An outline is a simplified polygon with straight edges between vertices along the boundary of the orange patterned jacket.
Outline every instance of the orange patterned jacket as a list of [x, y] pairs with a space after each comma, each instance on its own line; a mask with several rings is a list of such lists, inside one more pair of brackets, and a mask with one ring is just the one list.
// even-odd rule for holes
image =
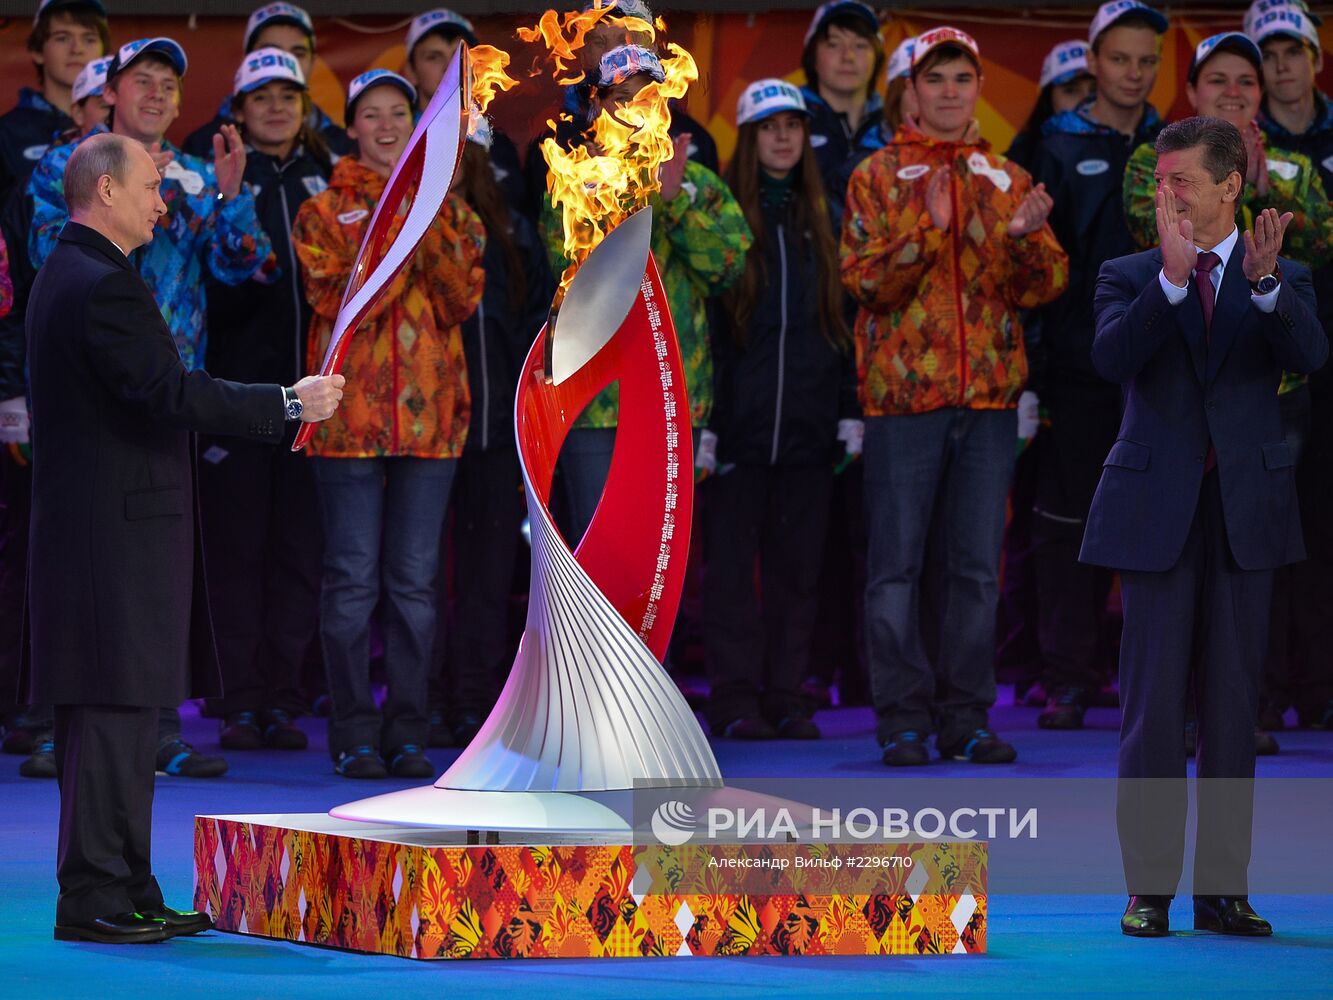
[[[339, 411], [317, 428], [310, 446], [321, 457], [355, 458], [389, 456], [447, 458], [460, 456], [469, 427], [470, 399], [460, 324], [475, 311], [483, 293], [482, 255], [486, 236], [479, 216], [461, 199], [451, 194], [411, 260], [351, 337], [342, 371], [347, 381]], [[314, 312], [308, 344], [308, 371], [317, 371], [325, 353], [349, 275], [386, 179], [349, 156], [337, 162], [327, 190], [303, 203], [293, 226], [293, 244], [302, 266], [304, 286]]]
[[[949, 407], [1000, 409], [1014, 407], [1027, 379], [1027, 366], [1019, 312], [1056, 299], [1068, 282], [1068, 260], [1048, 225], [1017, 240], [1006, 233], [1008, 223], [1033, 184], [1026, 170], [990, 151], [988, 142], [939, 142], [904, 124], [889, 145], [871, 155], [853, 172], [848, 189], [841, 240], [842, 283], [859, 304], [855, 334], [861, 405], [866, 416], [914, 414]], [[952, 167], [953, 222], [946, 233], [933, 225], [926, 204], [926, 190], [934, 170]]]

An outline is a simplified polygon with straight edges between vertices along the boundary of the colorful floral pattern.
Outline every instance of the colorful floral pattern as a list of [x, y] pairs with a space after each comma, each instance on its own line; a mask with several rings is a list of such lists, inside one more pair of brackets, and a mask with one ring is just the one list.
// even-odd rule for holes
[[[450, 194], [413, 257], [352, 335], [342, 370], [347, 382], [339, 411], [317, 428], [310, 447], [319, 456], [349, 458], [392, 456], [447, 458], [460, 456], [466, 439], [471, 407], [461, 325], [475, 311], [483, 293], [485, 229], [479, 217], [462, 199]], [[328, 189], [303, 203], [294, 224], [293, 244], [301, 264], [306, 292], [314, 312], [308, 348], [308, 370], [319, 370], [366, 228], [388, 180], [349, 156], [336, 163]], [[388, 234], [393, 240], [401, 217]]]
[[[984, 893], [899, 891], [856, 895], [821, 892], [815, 883], [805, 891], [740, 896], [721, 883], [709, 894], [635, 893], [635, 848], [628, 845], [422, 847], [199, 816], [195, 827], [196, 909], [210, 913], [219, 929], [359, 951], [425, 959], [770, 955], [915, 955], [986, 952], [987, 898]], [[986, 844], [912, 844], [911, 852], [939, 872], [966, 871], [972, 884], [985, 885]]]

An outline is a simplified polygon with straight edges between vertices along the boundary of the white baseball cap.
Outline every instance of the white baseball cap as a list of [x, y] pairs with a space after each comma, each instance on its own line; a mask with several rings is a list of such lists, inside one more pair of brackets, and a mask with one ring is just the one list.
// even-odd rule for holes
[[886, 73], [886, 83], [901, 78], [907, 78], [911, 76], [912, 59], [916, 37], [907, 37], [900, 42], [893, 52], [888, 61]]
[[381, 85], [391, 85], [402, 91], [407, 98], [410, 105], [415, 105], [417, 97], [416, 89], [410, 82], [400, 75], [384, 68], [375, 68], [361, 74], [354, 78], [349, 85], [344, 117], [344, 121], [350, 126], [354, 116], [354, 105], [358, 98], [368, 90]]
[[1100, 34], [1126, 17], [1135, 16], [1146, 19], [1158, 34], [1164, 33], [1168, 26], [1168, 20], [1162, 13], [1136, 0], [1109, 0], [1100, 6], [1090, 25], [1088, 39], [1091, 45]]
[[1195, 82], [1204, 64], [1214, 55], [1221, 51], [1229, 51], [1241, 56], [1251, 62], [1258, 73], [1262, 75], [1262, 54], [1257, 45], [1250, 37], [1240, 32], [1232, 31], [1219, 33], [1204, 39], [1197, 45], [1187, 71], [1187, 81], [1191, 84]]
[[765, 78], [750, 84], [742, 94], [737, 103], [736, 122], [737, 126], [760, 121], [780, 112], [793, 112], [809, 117], [809, 112], [800, 90], [789, 82], [776, 78]]
[[107, 78], [107, 71], [112, 61], [112, 57], [104, 57], [92, 61], [86, 64], [77, 76], [72, 88], [71, 103], [77, 103], [89, 97], [98, 95], [103, 92]]
[[1317, 53], [1322, 48], [1317, 27], [1310, 13], [1296, 5], [1274, 7], [1261, 14], [1251, 22], [1246, 33], [1256, 44], [1260, 45], [1269, 38], [1280, 36], [1293, 37], [1308, 43]]
[[1301, 12], [1317, 27], [1322, 26], [1322, 18], [1310, 10], [1306, 0], [1253, 0], [1247, 10], [1242, 23], [1242, 30], [1253, 38], [1255, 23], [1265, 14], [1276, 9], [1293, 8]]
[[1043, 61], [1039, 83], [1039, 87], [1043, 89], [1049, 85], [1066, 83], [1081, 74], [1088, 73], [1087, 64], [1088, 44], [1080, 39], [1060, 43], [1051, 50]]
[[311, 16], [303, 8], [286, 2], [276, 2], [260, 7], [252, 13], [247, 22], [244, 37], [244, 50], [248, 52], [253, 44], [256, 36], [266, 27], [272, 24], [288, 24], [299, 28], [313, 41], [315, 33]]
[[307, 85], [299, 65], [290, 53], [275, 47], [264, 47], [247, 54], [243, 59], [234, 76], [233, 96], [244, 94], [275, 81], [286, 81], [306, 90]]
[[188, 60], [182, 47], [173, 39], [165, 37], [155, 37], [132, 41], [122, 46], [112, 58], [112, 62], [108, 69], [108, 79], [115, 76], [139, 58], [150, 52], [157, 52], [165, 56], [172, 64], [178, 76], [182, 78], [186, 75]]
[[979, 46], [972, 36], [956, 28], [949, 26], [942, 26], [923, 33], [916, 37], [913, 45], [912, 62], [913, 69], [919, 65], [931, 51], [942, 46], [951, 45], [969, 52], [978, 63], [980, 62]]
[[417, 43], [428, 33], [437, 29], [452, 29], [462, 36], [469, 46], [477, 46], [477, 39], [472, 22], [456, 12], [443, 8], [436, 8], [413, 19], [407, 33], [405, 45], [409, 59]]
[[665, 81], [665, 71], [659, 58], [653, 51], [638, 45], [623, 45], [612, 49], [603, 55], [599, 64], [597, 85], [602, 88], [614, 86], [639, 73], [648, 73], [657, 83]]
[[40, 0], [37, 10], [33, 18], [34, 26], [38, 23], [43, 14], [58, 9], [73, 7], [86, 7], [92, 9], [102, 16], [106, 16], [105, 6], [98, 0]]

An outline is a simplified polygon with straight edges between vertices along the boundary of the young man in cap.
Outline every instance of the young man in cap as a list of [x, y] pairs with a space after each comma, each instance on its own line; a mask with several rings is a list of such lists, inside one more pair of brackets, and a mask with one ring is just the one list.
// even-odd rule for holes
[[1096, 80], [1094, 95], [1077, 109], [1052, 116], [1045, 124], [1034, 157], [1033, 178], [1045, 185], [1053, 201], [1050, 225], [1070, 257], [1068, 289], [1036, 314], [1040, 335], [1032, 353], [1029, 385], [1050, 417], [1035, 439], [1031, 513], [1032, 561], [1036, 583], [1037, 643], [1048, 702], [1038, 721], [1043, 728], [1076, 729], [1104, 683], [1106, 651], [1102, 621], [1112, 577], [1106, 570], [1080, 564], [1077, 557], [1085, 520], [1107, 451], [1115, 440], [1120, 408], [1120, 387], [1102, 379], [1092, 367], [1090, 352], [1094, 334], [1093, 301], [1101, 264], [1136, 249], [1124, 216], [1121, 193], [1124, 169], [1135, 147], [1154, 138], [1163, 124], [1148, 98], [1156, 81], [1166, 17], [1135, 0], [1113, 0], [1101, 6], [1090, 23], [1086, 65]]
[[[583, 80], [566, 88], [561, 108], [551, 116], [557, 123], [555, 133], [545, 130], [534, 138], [527, 151], [524, 169], [529, 210], [532, 217], [539, 218], [546, 193], [547, 164], [541, 150], [542, 142], [552, 135], [566, 150], [581, 141], [594, 116], [591, 106], [601, 60], [606, 53], [620, 46], [631, 44], [652, 46], [655, 35], [652, 12], [642, 0], [585, 0], [582, 9], [586, 11], [599, 7], [611, 8], [587, 34], [578, 54], [584, 74]], [[715, 142], [704, 126], [686, 113], [679, 102], [672, 102], [670, 133], [673, 139], [688, 135], [687, 157], [716, 174], [720, 168]]]
[[[1333, 378], [1327, 366], [1309, 377], [1309, 414], [1304, 427], [1305, 449], [1298, 467], [1297, 481], [1308, 559], [1277, 572], [1264, 696], [1259, 724], [1266, 729], [1282, 729], [1282, 711], [1294, 705], [1300, 725], [1333, 730], [1333, 621], [1326, 612], [1333, 604], [1333, 519], [1326, 500], [1333, 491]], [[1262, 52], [1265, 92], [1257, 121], [1272, 144], [1307, 155], [1319, 171], [1326, 192], [1333, 190], [1333, 102], [1315, 86], [1324, 64], [1318, 19], [1298, 0], [1256, 0], [1245, 17], [1245, 28]], [[1324, 265], [1312, 273], [1325, 329], [1333, 322], [1333, 265]]]
[[[247, 20], [243, 52], [250, 53], [258, 49], [271, 47], [284, 50], [296, 59], [304, 80], [309, 81], [314, 68], [316, 49], [316, 38], [312, 19], [304, 8], [285, 2], [275, 2], [256, 9]], [[219, 133], [223, 125], [231, 123], [231, 95], [223, 99], [216, 117], [190, 134], [181, 146], [184, 152], [205, 158], [211, 153], [213, 136]], [[334, 159], [352, 152], [352, 145], [344, 129], [337, 125], [317, 106], [312, 104], [308, 123], [324, 141]]]
[[[930, 759], [924, 741], [934, 731], [940, 756], [980, 763], [1008, 763], [1017, 752], [987, 727], [995, 695], [993, 656], [1000, 550], [1017, 434], [1016, 406], [1028, 374], [1018, 310], [1034, 308], [1057, 297], [1066, 284], [1067, 260], [1046, 223], [1051, 200], [1023, 169], [992, 152], [975, 134], [974, 112], [981, 85], [980, 55], [974, 39], [957, 29], [942, 26], [916, 38], [911, 81], [920, 115], [852, 173], [840, 246], [843, 285], [859, 304], [855, 332], [865, 433], [864, 452], [868, 533], [866, 616], [871, 684], [884, 763], [892, 766], [923, 765]], [[920, 615], [922, 570], [933, 513], [939, 508], [946, 565], [939, 570], [943, 600], [937, 663], [923, 649]]]
[[[159, 235], [134, 255], [131, 261], [153, 292], [185, 367], [192, 371], [202, 367], [206, 343], [205, 270], [222, 283], [237, 284], [258, 276], [272, 281], [280, 272], [267, 235], [257, 220], [253, 195], [242, 183], [247, 154], [235, 126], [227, 124], [215, 139], [212, 163], [178, 151], [164, 137], [180, 112], [181, 82], [188, 65], [184, 50], [172, 39], [159, 37], [134, 41], [119, 48], [110, 65], [104, 95], [112, 110], [110, 130], [100, 125], [80, 140], [50, 149], [34, 171], [28, 188], [34, 209], [28, 252], [37, 268], [46, 261], [69, 217], [62, 180], [70, 157], [89, 137], [109, 132], [135, 140], [151, 153], [162, 178], [161, 195], [167, 209], [158, 223]], [[160, 713], [158, 767], [167, 774], [210, 778], [226, 771], [225, 760], [200, 754], [180, 736], [179, 713], [173, 709]]]
[[[479, 45], [472, 21], [448, 9], [438, 8], [415, 17], [409, 26], [405, 42], [407, 57], [405, 75], [417, 88], [417, 108], [423, 112], [434, 96], [460, 44], [465, 41], [471, 48]], [[509, 202], [521, 210], [526, 196], [524, 177], [517, 149], [513, 142], [503, 131], [492, 125], [487, 149], [496, 178]]]
[[[12, 702], [17, 685], [19, 641], [23, 612], [31, 470], [24, 455], [28, 447], [24, 321], [28, 291], [34, 272], [27, 253], [27, 231], [32, 212], [24, 193], [29, 175], [55, 138], [74, 126], [70, 116], [72, 87], [87, 62], [104, 55], [110, 46], [110, 32], [101, 0], [40, 0], [26, 44], [37, 75], [37, 89], [21, 87], [16, 106], [0, 117], [0, 235], [6, 244], [13, 295], [12, 307], [0, 320], [0, 410], [10, 418], [0, 425], [0, 728], [6, 753], [29, 754], [50, 725], [49, 711], [21, 712]], [[54, 777], [54, 762], [44, 757], [35, 770]], [[26, 761], [20, 768], [25, 774], [32, 769]]]

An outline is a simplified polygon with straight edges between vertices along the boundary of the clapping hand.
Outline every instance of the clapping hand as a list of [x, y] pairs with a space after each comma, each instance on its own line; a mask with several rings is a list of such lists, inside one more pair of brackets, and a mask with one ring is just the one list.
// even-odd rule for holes
[[160, 141], [146, 147], [160, 176], [165, 176], [165, 172], [170, 163], [174, 160], [174, 153], [169, 149], [163, 149]]
[[246, 162], [246, 151], [238, 129], [234, 124], [225, 124], [213, 138], [214, 160], [218, 189], [224, 201], [230, 201], [240, 193]]
[[1015, 212], [1007, 228], [1009, 236], [1019, 238], [1040, 229], [1045, 223], [1053, 207], [1053, 199], [1046, 191], [1044, 184], [1039, 183], [1027, 194]]
[[1266, 276], [1274, 273], [1285, 230], [1293, 218], [1293, 213], [1287, 212], [1279, 216], [1276, 210], [1270, 208], [1262, 211], [1254, 220], [1254, 229], [1244, 233], [1245, 253], [1243, 271], [1247, 279], [1253, 283]]
[[1177, 287], [1185, 288], [1195, 267], [1198, 252], [1193, 241], [1193, 226], [1189, 219], [1179, 215], [1179, 207], [1174, 193], [1167, 185], [1158, 183], [1156, 197], [1156, 217], [1159, 244], [1163, 260], [1163, 270], [1167, 280]]
[[933, 224], [939, 229], [947, 231], [951, 225], [953, 209], [951, 186], [951, 167], [942, 167], [932, 173], [926, 189], [926, 205]]
[[1261, 198], [1267, 196], [1269, 189], [1269, 177], [1264, 133], [1261, 130], [1256, 122], [1251, 122], [1243, 136], [1247, 158], [1246, 182], [1254, 187], [1256, 194]]

